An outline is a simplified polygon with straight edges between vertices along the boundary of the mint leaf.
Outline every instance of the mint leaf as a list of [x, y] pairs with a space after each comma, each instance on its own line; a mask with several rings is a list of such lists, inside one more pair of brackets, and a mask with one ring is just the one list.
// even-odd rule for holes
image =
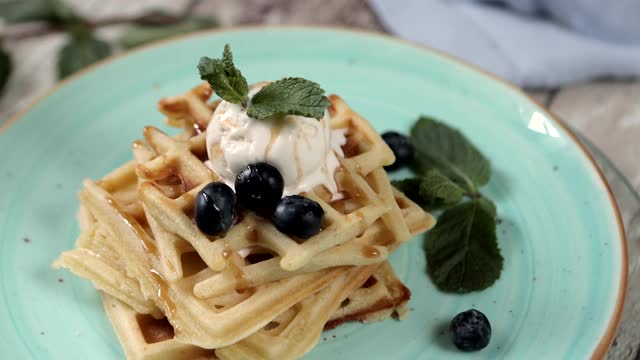
[[490, 163], [468, 139], [459, 131], [431, 118], [422, 116], [418, 120], [410, 132], [415, 153], [416, 164], [420, 173], [433, 168], [438, 169], [444, 175], [471, 193], [477, 193], [477, 188], [487, 183], [491, 174]]
[[258, 93], [254, 95], [247, 110], [247, 114], [251, 117], [258, 119], [263, 119], [276, 114], [282, 114], [299, 115], [319, 119], [324, 116], [325, 109], [329, 106], [329, 102], [326, 96], [324, 96], [324, 91], [317, 83], [301, 78], [290, 77], [282, 79], [269, 84], [261, 89]]
[[476, 200], [481, 207], [495, 218], [497, 217], [497, 210], [496, 206], [494, 202], [484, 197], [476, 199]]
[[0, 94], [7, 83], [11, 74], [13, 68], [13, 64], [12, 59], [9, 53], [2, 48], [0, 48]]
[[420, 205], [424, 207], [422, 197], [420, 193], [421, 177], [413, 177], [400, 180], [394, 180], [391, 182], [394, 187], [403, 193], [413, 201]]
[[427, 235], [425, 246], [426, 251], [428, 272], [436, 286], [444, 291], [461, 293], [486, 289], [498, 279], [503, 266], [503, 259], [498, 246], [496, 234], [496, 221], [489, 202], [483, 199], [477, 199], [454, 206], [443, 212], [434, 228]]
[[183, 19], [181, 16], [177, 15], [160, 8], [153, 8], [148, 10], [142, 15], [135, 19], [135, 24], [145, 26], [159, 26], [171, 24], [179, 22]]
[[446, 177], [436, 169], [431, 169], [422, 176], [393, 182], [393, 185], [415, 202], [424, 208], [430, 210], [449, 207], [458, 203], [462, 200], [464, 190]]
[[11, 23], [15, 23], [35, 21], [45, 21], [56, 24], [68, 24], [77, 23], [81, 21], [80, 17], [75, 12], [75, 11], [62, 0], [5, 0], [0, 2], [0, 17]]
[[[150, 13], [148, 22], [142, 25], [132, 27], [125, 31], [118, 41], [124, 49], [129, 49], [147, 43], [177, 35], [184, 34], [198, 30], [217, 27], [219, 24], [216, 19], [207, 17], [195, 18], [170, 24], [149, 25], [153, 20]], [[157, 15], [162, 17], [162, 14]]]
[[229, 102], [246, 106], [248, 99], [248, 87], [246, 79], [242, 75], [239, 69], [235, 68], [229, 44], [225, 45], [222, 59], [213, 59], [206, 57], [202, 57], [197, 67], [199, 71], [202, 80], [206, 80], [218, 96]]
[[[461, 293], [486, 289], [499, 278], [503, 265], [503, 259], [498, 246], [496, 232], [496, 208], [494, 203], [479, 192], [478, 188], [488, 182], [491, 174], [490, 163], [468, 139], [459, 131], [431, 118], [422, 116], [416, 122], [411, 132], [412, 141], [414, 148], [414, 168], [420, 176], [393, 183], [415, 202], [428, 209], [447, 208], [439, 217], [436, 226], [426, 235], [425, 246], [428, 273], [436, 286], [444, 291]], [[465, 195], [470, 201], [459, 203]]]
[[58, 60], [58, 74], [59, 78], [63, 78], [85, 67], [110, 55], [111, 50], [109, 44], [94, 37], [91, 31], [78, 31], [73, 33], [69, 42], [60, 50]]

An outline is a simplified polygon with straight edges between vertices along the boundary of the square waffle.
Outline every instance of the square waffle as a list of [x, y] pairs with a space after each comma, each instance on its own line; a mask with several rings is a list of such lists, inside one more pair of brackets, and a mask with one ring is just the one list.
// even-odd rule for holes
[[214, 350], [199, 348], [195, 346], [178, 342], [174, 338], [174, 329], [166, 318], [156, 319], [148, 315], [139, 314], [128, 305], [107, 294], [102, 294], [105, 309], [123, 346], [128, 359], [134, 360], [239, 359], [297, 359], [312, 348], [321, 336], [321, 331], [333, 328], [349, 321], [358, 321], [369, 322], [382, 320], [390, 317], [392, 313], [405, 311], [410, 292], [397, 278], [390, 265], [386, 262], [381, 265], [374, 265], [353, 268], [330, 286], [301, 302], [276, 318], [260, 330], [236, 344]]
[[[133, 143], [133, 160], [96, 182], [85, 180], [80, 196], [81, 208], [78, 215], [81, 231], [74, 250], [63, 253], [54, 265], [68, 268], [78, 275], [90, 279], [104, 294], [105, 306], [129, 358], [167, 358], [184, 351], [192, 356], [214, 356], [213, 348], [220, 358], [298, 358], [317, 342], [323, 328], [351, 320], [371, 321], [388, 317], [394, 310], [401, 318], [410, 294], [385, 261], [389, 253], [418, 233], [428, 230], [436, 221], [391, 186], [383, 167], [393, 162], [393, 154], [372, 127], [335, 95], [329, 96], [331, 128], [345, 131], [347, 141], [335, 179], [343, 197], [335, 201], [322, 186], [303, 194], [321, 204], [325, 214], [323, 229], [319, 234], [303, 242], [280, 233], [270, 222], [250, 212], [241, 214], [232, 228], [223, 236], [208, 236], [199, 231], [193, 220], [195, 198], [200, 189], [219, 177], [204, 165], [207, 151], [204, 130], [217, 103], [208, 101], [212, 91], [205, 83], [182, 95], [161, 100], [158, 105], [170, 125], [182, 127], [184, 132], [172, 137], [153, 127], [144, 128], [144, 140]], [[294, 330], [301, 326], [313, 330], [303, 337]], [[166, 321], [165, 331], [145, 331]], [[165, 338], [149, 342], [152, 333]]]

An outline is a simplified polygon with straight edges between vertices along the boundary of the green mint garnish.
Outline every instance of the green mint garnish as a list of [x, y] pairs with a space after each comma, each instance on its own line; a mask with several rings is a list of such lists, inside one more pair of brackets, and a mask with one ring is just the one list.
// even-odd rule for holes
[[267, 85], [254, 95], [247, 110], [247, 114], [251, 117], [259, 119], [263, 119], [276, 114], [282, 114], [299, 115], [318, 119], [324, 116], [325, 109], [329, 106], [329, 102], [326, 96], [324, 96], [324, 91], [317, 83], [301, 78], [291, 77], [276, 81]]
[[426, 235], [425, 242], [428, 274], [437, 287], [444, 291], [455, 292], [465, 292], [482, 290], [492, 285], [499, 277], [502, 269], [503, 259], [499, 249], [496, 234], [496, 205], [481, 194], [479, 188], [488, 183], [491, 173], [490, 162], [461, 132], [434, 119], [422, 116], [416, 122], [411, 131], [411, 138], [414, 149], [414, 163], [415, 177], [394, 182], [395, 186], [418, 204], [427, 209], [445, 209], [438, 219], [436, 226]]
[[428, 272], [434, 282], [441, 290], [461, 293], [486, 289], [490, 286], [499, 278], [503, 265], [503, 258], [497, 245], [496, 228], [496, 220], [493, 211], [494, 207], [487, 199], [475, 199], [455, 206], [443, 212], [438, 220], [437, 226], [427, 234], [425, 246], [427, 256]]
[[249, 116], [258, 119], [263, 119], [278, 114], [299, 115], [319, 119], [323, 117], [325, 109], [330, 105], [329, 101], [324, 94], [324, 90], [316, 83], [302, 78], [292, 77], [276, 81], [265, 86], [253, 96], [249, 104], [247, 81], [233, 63], [233, 57], [228, 43], [224, 49], [222, 59], [213, 59], [206, 57], [202, 57], [197, 65], [202, 80], [206, 80], [219, 97], [231, 103], [239, 104], [246, 108]]
[[459, 186], [441, 173], [441, 172], [434, 168], [429, 170], [422, 176], [402, 180], [393, 182], [393, 185], [412, 199], [428, 210], [433, 210], [442, 208], [459, 203], [463, 199], [464, 190]]
[[437, 169], [444, 175], [462, 187], [467, 191], [473, 193], [477, 192], [477, 188], [488, 183], [490, 176], [490, 163], [473, 144], [469, 142], [461, 132], [431, 118], [421, 116], [411, 130], [411, 136], [414, 146], [416, 163], [417, 167], [423, 171], [433, 168]]
[[213, 59], [206, 57], [201, 58], [197, 67], [199, 71], [201, 79], [207, 81], [218, 96], [223, 99], [229, 102], [246, 106], [248, 99], [248, 87], [246, 79], [242, 75], [239, 69], [237, 69], [233, 63], [233, 59], [229, 44], [225, 45], [222, 59]]

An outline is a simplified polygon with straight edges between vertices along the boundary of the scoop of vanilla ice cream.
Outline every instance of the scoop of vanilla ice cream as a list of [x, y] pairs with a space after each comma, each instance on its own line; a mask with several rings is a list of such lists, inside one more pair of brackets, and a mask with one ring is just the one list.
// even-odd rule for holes
[[[337, 156], [344, 156], [341, 147], [346, 141], [343, 131], [331, 129], [327, 110], [321, 120], [300, 116], [289, 115], [260, 120], [249, 117], [245, 108], [240, 105], [222, 101], [215, 110], [206, 131], [206, 142], [209, 159], [206, 163], [224, 182], [233, 188], [236, 174], [248, 164], [256, 162], [267, 162], [278, 168], [284, 178], [284, 195], [297, 194], [309, 190], [318, 185], [322, 185], [336, 197], [339, 193], [334, 177], [335, 171], [339, 164]], [[262, 83], [252, 87], [249, 93], [250, 98], [266, 84]]]

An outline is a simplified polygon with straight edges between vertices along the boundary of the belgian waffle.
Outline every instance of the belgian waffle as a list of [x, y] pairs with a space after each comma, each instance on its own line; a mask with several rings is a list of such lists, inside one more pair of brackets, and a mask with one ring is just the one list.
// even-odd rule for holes
[[[172, 358], [184, 352], [194, 356], [213, 356], [213, 348], [222, 359], [245, 358], [297, 358], [312, 347], [324, 327], [350, 320], [371, 321], [388, 317], [394, 310], [401, 318], [410, 294], [385, 261], [388, 254], [413, 235], [427, 230], [435, 224], [433, 218], [391, 186], [383, 167], [393, 162], [393, 154], [372, 127], [335, 95], [329, 96], [331, 128], [344, 130], [347, 140], [335, 179], [343, 197], [335, 201], [324, 188], [318, 187], [304, 195], [318, 202], [326, 212], [323, 231], [303, 243], [281, 233], [268, 221], [250, 212], [241, 215], [230, 231], [222, 237], [207, 236], [199, 231], [193, 220], [194, 200], [200, 188], [219, 177], [204, 165], [206, 146], [204, 132], [217, 102], [209, 103], [212, 90], [205, 83], [182, 95], [161, 100], [159, 105], [169, 124], [183, 128], [184, 132], [172, 137], [153, 127], [145, 127], [144, 140], [133, 143], [134, 159], [97, 182], [86, 180], [80, 195], [79, 220], [81, 231], [74, 250], [62, 254], [55, 266], [68, 268], [75, 273], [92, 281], [104, 294], [105, 306], [128, 356], [135, 359]], [[162, 340], [150, 341], [147, 328], [162, 321], [169, 323]], [[303, 325], [313, 330], [301, 338], [295, 328]]]
[[[173, 328], [166, 318], [156, 319], [149, 315], [141, 314], [128, 305], [107, 294], [103, 294], [105, 308], [123, 345], [129, 359], [172, 359], [213, 358], [213, 351], [175, 341]], [[398, 280], [389, 264], [385, 262], [364, 282], [361, 276], [358, 281], [363, 283], [359, 288], [352, 290], [346, 298], [341, 297], [333, 298], [334, 311], [329, 318], [321, 322], [308, 321], [308, 323], [323, 325], [325, 329], [335, 327], [346, 321], [357, 320], [367, 322], [382, 320], [396, 313], [401, 317], [406, 313], [406, 304], [410, 296], [409, 290]], [[396, 201], [401, 207], [406, 222], [413, 232], [420, 232], [429, 225], [429, 218], [422, 213], [400, 193], [395, 191]], [[244, 351], [246, 359], [256, 358], [256, 351], [263, 351], [265, 342], [255, 342], [247, 340], [238, 347], [231, 346], [218, 350], [229, 355]], [[264, 331], [262, 337], [269, 345], [280, 342], [279, 333], [272, 333], [274, 323], [281, 324], [285, 318], [290, 322], [290, 315], [282, 314], [264, 327], [269, 331]], [[265, 358], [281, 359], [298, 354], [302, 349], [283, 345], [277, 347], [280, 351], [277, 356]], [[282, 339], [282, 344], [287, 344], [290, 340]], [[285, 354], [283, 349], [290, 349], [289, 355]], [[186, 269], [188, 274], [195, 270]], [[313, 334], [303, 332], [295, 334]], [[313, 336], [315, 342], [318, 336]], [[274, 346], [270, 351], [276, 351]], [[313, 309], [313, 305], [306, 308]], [[258, 346], [258, 350], [251, 349]]]
[[324, 323], [324, 330], [340, 325], [345, 322], [357, 320], [367, 322], [382, 320], [390, 316], [396, 307], [404, 309], [410, 293], [405, 287], [401, 296], [393, 289], [402, 286], [388, 264], [377, 268], [371, 277], [364, 279], [371, 270], [371, 266], [355, 268], [330, 287], [298, 304], [279, 316], [262, 329], [245, 339], [233, 345], [215, 350], [199, 348], [195, 346], [178, 342], [174, 338], [174, 329], [166, 318], [156, 319], [148, 315], [139, 314], [128, 305], [107, 294], [102, 294], [105, 309], [124, 348], [127, 358], [138, 360], [164, 359], [168, 360], [207, 359], [294, 359], [304, 354], [318, 341]]

